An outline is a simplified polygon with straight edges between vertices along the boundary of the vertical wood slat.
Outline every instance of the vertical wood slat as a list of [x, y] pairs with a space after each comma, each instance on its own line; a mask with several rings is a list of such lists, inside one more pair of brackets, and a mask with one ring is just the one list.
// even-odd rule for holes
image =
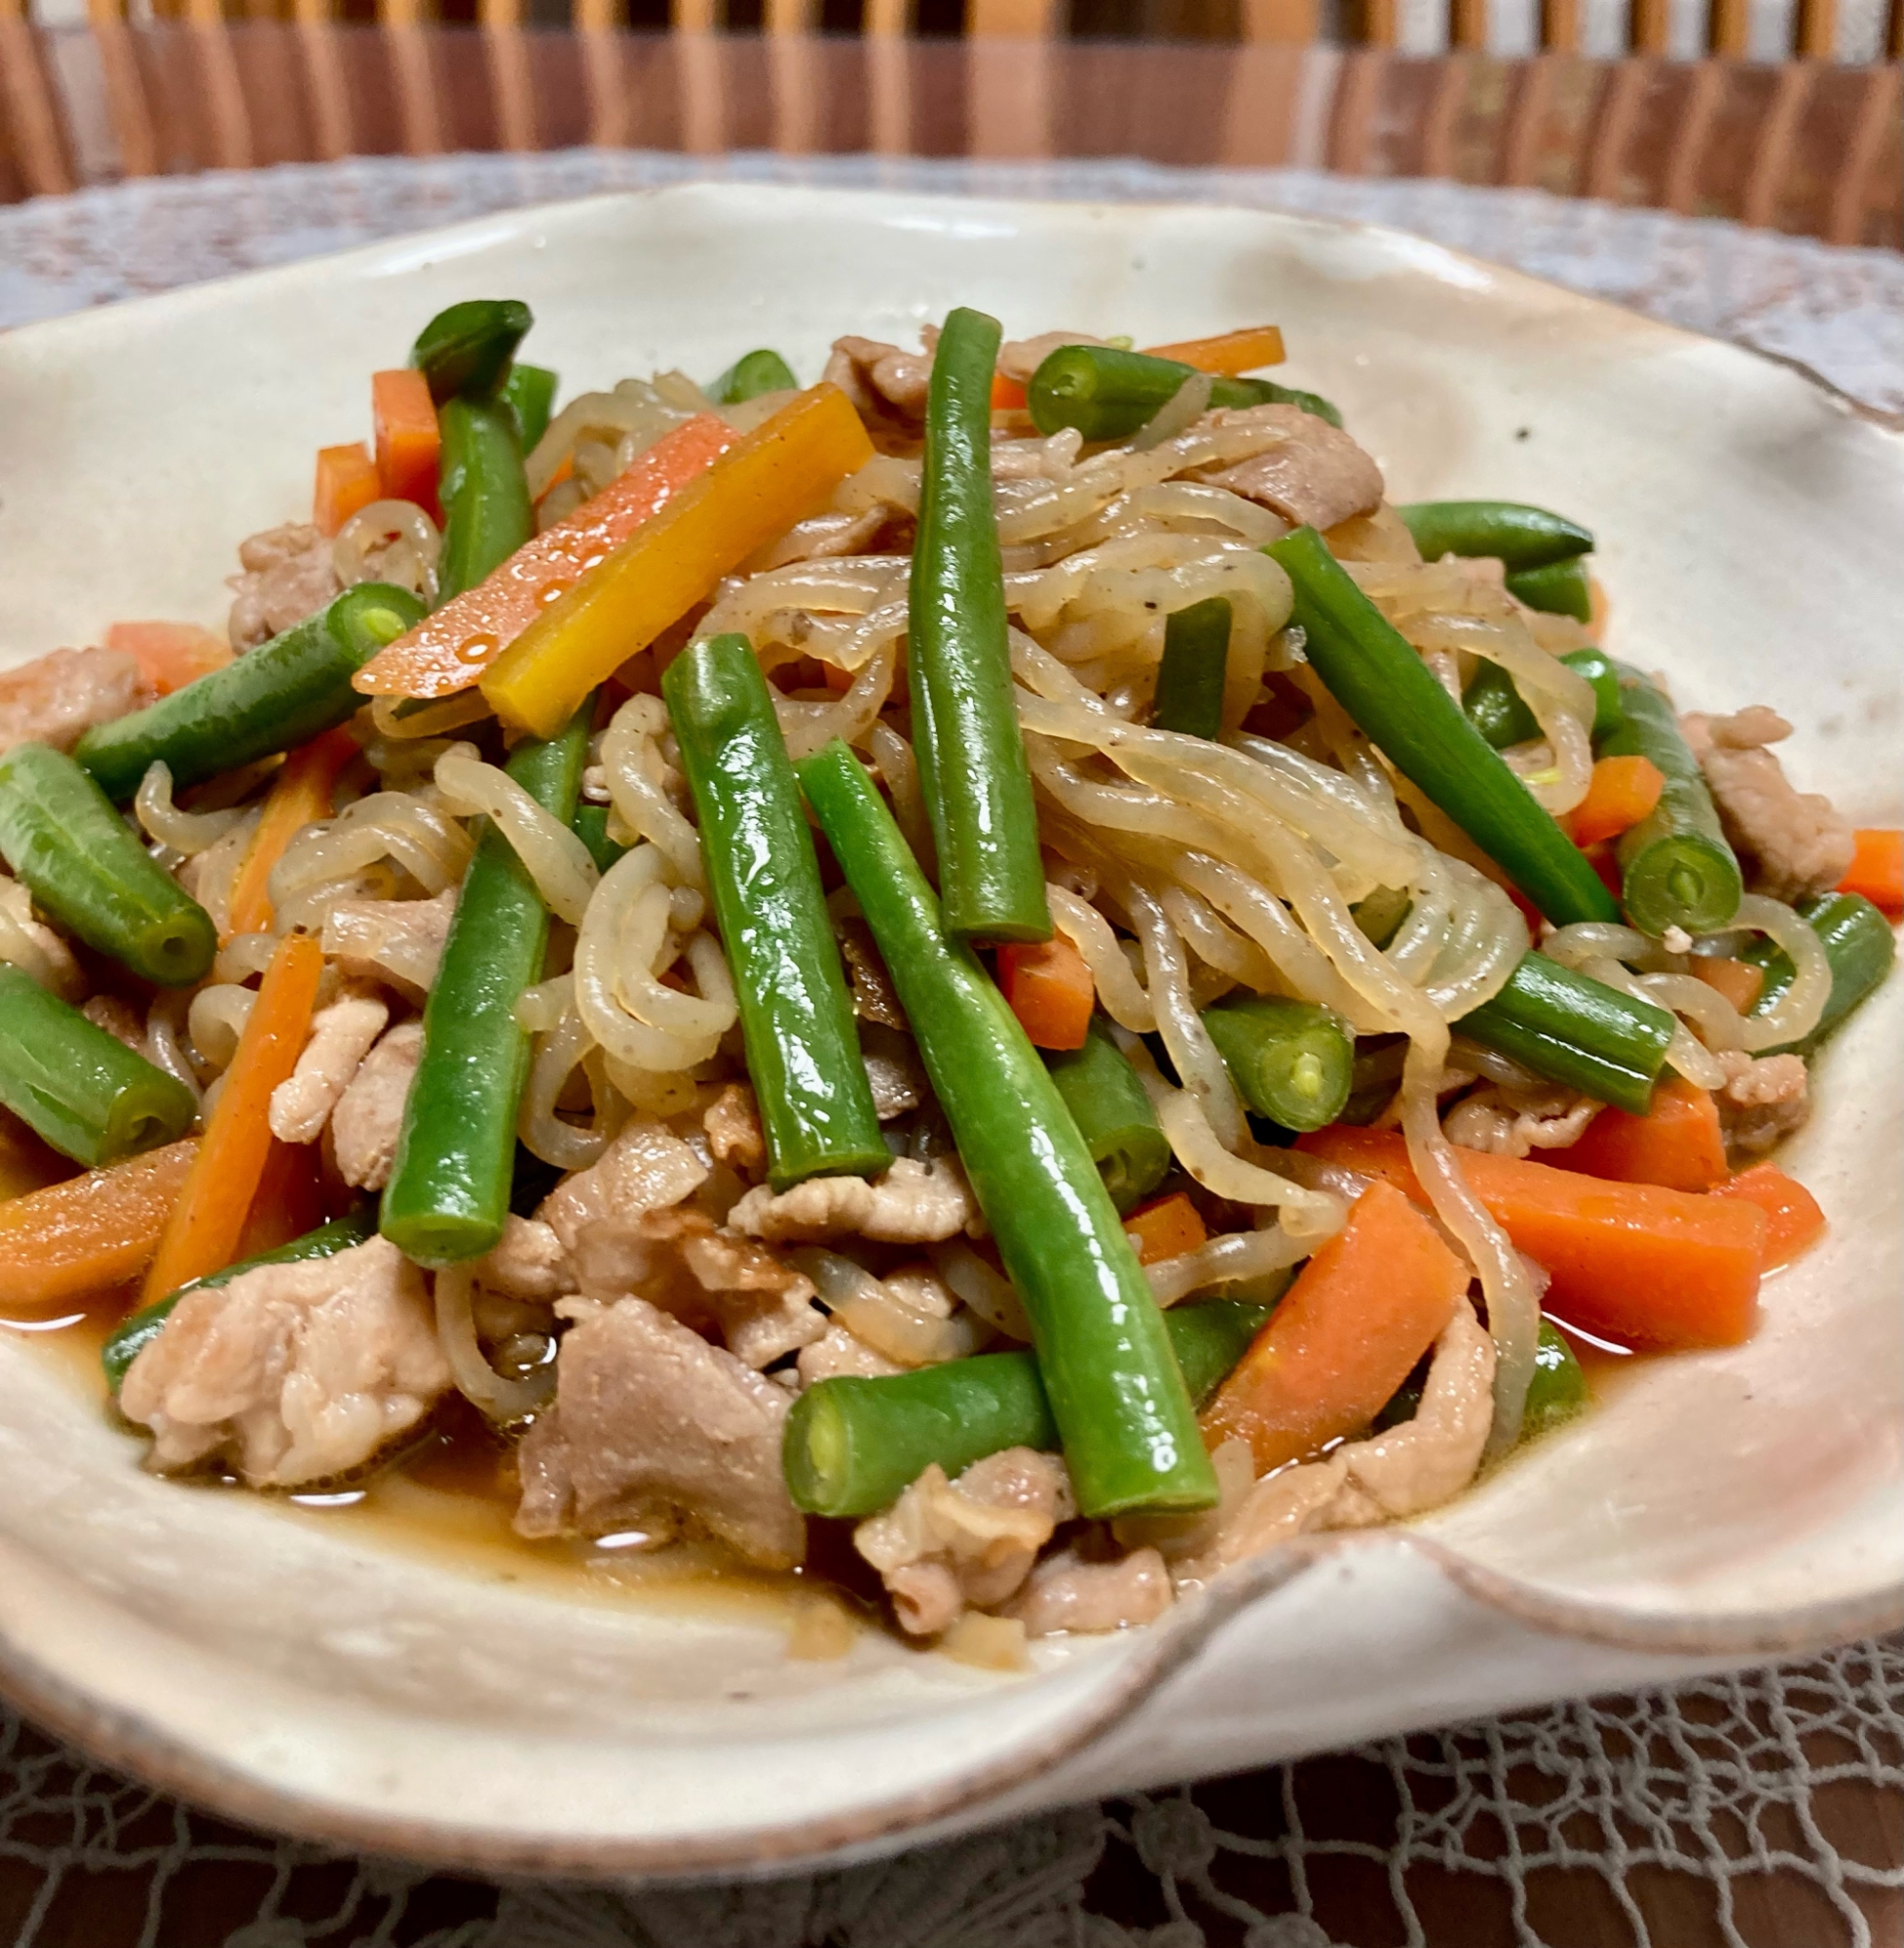
[[1893, 63], [1904, 59], [1904, 0], [1888, 0], [1885, 20], [1885, 58]]
[[324, 0], [295, 0], [295, 31], [303, 58], [311, 108], [315, 153], [321, 160], [338, 160], [355, 153], [355, 143], [351, 96], [344, 73], [338, 31]]
[[1777, 72], [1772, 101], [1761, 127], [1741, 196], [1739, 220], [1752, 227], [1767, 227], [1774, 222], [1779, 193], [1789, 179], [1793, 164], [1795, 140], [1814, 71], [1809, 64], [1793, 62], [1784, 64]]
[[202, 76], [202, 97], [209, 124], [214, 166], [223, 169], [245, 169], [253, 166], [254, 154], [249, 111], [231, 38], [222, 17], [209, 11], [217, 0], [189, 0], [185, 28], [196, 68]]
[[1669, 15], [1668, 0], [1629, 0], [1627, 41], [1629, 49], [1635, 54], [1665, 55], [1669, 42]]
[[1367, 171], [1376, 106], [1388, 55], [1372, 47], [1346, 51], [1338, 75], [1328, 135], [1327, 168], [1344, 174], [1361, 175]]
[[158, 172], [158, 146], [131, 29], [113, 0], [89, 0], [90, 26], [98, 55], [108, 118], [118, 153], [120, 170], [125, 177], [146, 177]]
[[1488, 28], [1488, 0], [1449, 0], [1449, 40], [1453, 48], [1463, 50], [1484, 50], [1487, 44]]
[[1871, 70], [1866, 77], [1864, 93], [1847, 148], [1847, 156], [1829, 205], [1824, 235], [1829, 244], [1861, 244], [1870, 176], [1883, 151], [1889, 124], [1897, 117], [1904, 89], [1904, 74], [1894, 62]]
[[[1271, 34], [1250, 39], [1230, 56], [1220, 161], [1227, 167], [1273, 168], [1289, 163], [1307, 47], [1292, 39]], [[1245, 12], [1246, 28], [1271, 13], [1270, 6], [1250, 0]]]
[[1576, 54], [1580, 45], [1580, 0], [1541, 0], [1540, 15], [1540, 39], [1542, 48], [1549, 52]]
[[1471, 61], [1465, 53], [1455, 51], [1438, 60], [1435, 80], [1424, 115], [1420, 147], [1420, 172], [1424, 177], [1452, 178], [1455, 174], [1455, 136], [1470, 82]]
[[62, 123], [49, 74], [42, 58], [38, 33], [16, 0], [0, 0], [0, 99], [11, 135], [16, 169], [29, 195], [65, 193], [75, 187], [62, 136]]
[[912, 56], [907, 35], [910, 23], [908, 0], [864, 0], [863, 17], [864, 58], [868, 92], [869, 146], [877, 155], [909, 155], [913, 145]]
[[1807, 60], [1829, 60], [1836, 52], [1838, 18], [1837, 0], [1798, 0], [1794, 44], [1794, 54]]
[[1626, 157], [1650, 82], [1653, 63], [1645, 57], [1629, 57], [1615, 64], [1604, 81], [1587, 143], [1582, 194], [1602, 201], [1620, 201]]
[[1365, 46], [1377, 48], [1392, 48], [1397, 44], [1399, 27], [1397, 0], [1351, 0], [1349, 15], [1351, 22], [1350, 38]]
[[1720, 61], [1704, 60], [1693, 66], [1687, 99], [1680, 112], [1666, 163], [1661, 200], [1661, 206], [1676, 213], [1690, 214], [1696, 211], [1702, 166], [1725, 86], [1726, 68]]
[[1538, 56], [1521, 63], [1503, 141], [1500, 179], [1505, 186], [1532, 186], [1537, 180], [1543, 140], [1553, 100], [1556, 79], [1556, 61], [1561, 58], [1549, 54]]
[[1711, 55], [1736, 58], [1743, 56], [1748, 51], [1750, 32], [1750, 0], [1709, 0], [1706, 40], [1707, 50]]

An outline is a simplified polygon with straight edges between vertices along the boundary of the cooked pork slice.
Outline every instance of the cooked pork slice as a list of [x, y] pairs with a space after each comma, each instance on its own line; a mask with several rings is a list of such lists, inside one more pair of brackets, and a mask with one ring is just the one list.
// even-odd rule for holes
[[1002, 344], [996, 362], [996, 370], [1003, 376], [1023, 384], [1027, 383], [1047, 356], [1059, 348], [1071, 345], [1101, 346], [1107, 342], [1089, 333], [1058, 330], [1038, 334], [1023, 340], [1007, 341]]
[[152, 693], [132, 656], [115, 649], [59, 649], [18, 667], [0, 673], [0, 753], [23, 742], [39, 741], [68, 752], [87, 730], [123, 716], [152, 700]]
[[929, 1466], [889, 1510], [859, 1523], [854, 1532], [855, 1549], [879, 1572], [903, 1628], [913, 1635], [935, 1635], [950, 1627], [964, 1608], [992, 1609], [1015, 1594], [1058, 1524], [1076, 1514], [1070, 1482], [1061, 1458], [1017, 1446], [983, 1458], [951, 1482], [936, 1463]]
[[372, 988], [346, 985], [337, 998], [314, 1015], [311, 1033], [291, 1075], [273, 1091], [268, 1117], [273, 1134], [284, 1143], [309, 1143], [316, 1141], [389, 1020], [389, 1006]]
[[803, 1387], [823, 1379], [840, 1376], [863, 1377], [884, 1377], [909, 1369], [871, 1347], [836, 1321], [828, 1325], [822, 1336], [801, 1349], [796, 1365]]
[[328, 1259], [258, 1267], [224, 1286], [188, 1292], [125, 1375], [119, 1403], [127, 1417], [153, 1430], [152, 1466], [164, 1470], [184, 1469], [216, 1455], [229, 1458], [252, 1486], [289, 1487], [336, 1477], [361, 1466], [421, 1419], [450, 1381], [422, 1275], [392, 1244], [375, 1237]]
[[291, 627], [327, 605], [342, 587], [333, 565], [331, 542], [311, 524], [287, 523], [252, 536], [239, 545], [242, 574], [228, 579], [235, 595], [227, 629], [234, 647], [245, 651]]
[[347, 975], [386, 983], [414, 1002], [422, 1002], [434, 980], [455, 909], [456, 889], [450, 888], [430, 899], [337, 901], [326, 913], [321, 933], [322, 952]]
[[765, 1173], [766, 1158], [765, 1138], [754, 1094], [748, 1084], [737, 1082], [727, 1085], [704, 1112], [702, 1121], [711, 1156], [750, 1182], [758, 1181]]
[[781, 1194], [760, 1185], [743, 1196], [728, 1215], [730, 1228], [772, 1241], [812, 1241], [844, 1234], [896, 1243], [940, 1242], [966, 1230], [978, 1236], [982, 1219], [963, 1172], [953, 1158], [942, 1157], [928, 1163], [899, 1157], [877, 1182], [846, 1176], [810, 1179]]
[[1120, 1558], [1101, 1562], [1085, 1561], [1069, 1549], [1061, 1551], [1037, 1563], [1017, 1594], [1005, 1605], [1006, 1613], [1024, 1621], [1027, 1636], [1106, 1632], [1155, 1621], [1175, 1600], [1170, 1572], [1159, 1551], [1142, 1547]]
[[368, 1053], [330, 1113], [330, 1131], [338, 1168], [346, 1182], [365, 1189], [380, 1190], [388, 1183], [401, 1128], [407, 1098], [423, 1050], [423, 1025], [410, 1021], [388, 1030]]
[[555, 1406], [537, 1420], [518, 1451], [524, 1492], [514, 1524], [525, 1537], [644, 1531], [653, 1545], [668, 1541], [687, 1528], [709, 1531], [760, 1567], [789, 1568], [804, 1556], [804, 1524], [785, 1489], [779, 1453], [788, 1394], [645, 1300], [629, 1296], [608, 1307], [567, 1301], [561, 1309], [580, 1316], [560, 1343]]
[[547, 1301], [578, 1291], [575, 1274], [557, 1234], [549, 1224], [511, 1213], [505, 1218], [503, 1235], [492, 1251], [472, 1263], [471, 1272], [482, 1290], [521, 1300]]
[[1384, 484], [1380, 469], [1347, 433], [1294, 405], [1269, 404], [1245, 408], [1220, 409], [1207, 418], [1220, 427], [1255, 427], [1283, 434], [1276, 444], [1249, 459], [1204, 472], [1200, 477], [1271, 508], [1292, 523], [1325, 529], [1351, 517], [1372, 511], [1383, 502]]
[[1798, 792], [1786, 778], [1779, 762], [1767, 747], [1791, 735], [1792, 725], [1766, 706], [1753, 706], [1729, 716], [1687, 714], [1680, 722], [1713, 795], [1727, 838], [1740, 856], [1754, 888], [1779, 900], [1794, 901], [1834, 887], [1850, 868], [1854, 846], [1853, 829], [1823, 795]]
[[536, 1216], [553, 1229], [566, 1251], [574, 1254], [582, 1228], [604, 1218], [629, 1219], [681, 1203], [706, 1180], [710, 1173], [686, 1143], [655, 1118], [638, 1114], [625, 1125], [595, 1164], [569, 1177], [544, 1199]]
[[822, 377], [840, 388], [863, 415], [897, 418], [916, 424], [923, 419], [933, 360], [931, 351], [906, 351], [896, 346], [848, 334], [836, 340]]
[[1565, 1148], [1577, 1143], [1602, 1105], [1597, 1101], [1557, 1085], [1535, 1091], [1510, 1091], [1490, 1083], [1462, 1100], [1448, 1114], [1442, 1126], [1450, 1142], [1474, 1150], [1524, 1159], [1532, 1150]]
[[1735, 1152], [1750, 1155], [1763, 1154], [1805, 1124], [1810, 1114], [1809, 1074], [1803, 1058], [1791, 1054], [1757, 1056], [1734, 1050], [1717, 1057], [1728, 1077], [1716, 1096], [1727, 1145]]

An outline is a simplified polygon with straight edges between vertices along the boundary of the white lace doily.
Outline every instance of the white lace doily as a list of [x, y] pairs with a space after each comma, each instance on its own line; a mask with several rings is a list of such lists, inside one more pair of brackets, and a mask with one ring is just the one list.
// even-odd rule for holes
[[[94, 1767], [0, 1712], [0, 1928], [14, 1948], [1895, 1948], [1904, 1940], [1904, 1875], [1896, 1812], [1904, 1791], [1904, 1642], [1886, 1638], [1808, 1663], [1617, 1700], [1575, 1703], [1124, 1802], [1073, 1810], [835, 1874], [691, 1889], [617, 1892], [444, 1877], [402, 1863], [344, 1856], [222, 1825]], [[1015, 165], [861, 158], [575, 153], [354, 160], [235, 175], [149, 180], [0, 209], [0, 326], [535, 202], [704, 176], [1074, 198], [1226, 201], [1391, 223], [1672, 320], [1803, 361], [1874, 409], [1904, 414], [1904, 258], [1665, 214], [1442, 182], [1343, 179], [1302, 171], [1180, 171], [1131, 162]]]

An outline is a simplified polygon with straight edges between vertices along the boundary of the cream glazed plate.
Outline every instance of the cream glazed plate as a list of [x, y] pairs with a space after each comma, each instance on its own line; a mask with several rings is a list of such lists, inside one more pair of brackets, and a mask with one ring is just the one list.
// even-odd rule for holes
[[[471, 1549], [399, 1547], [374, 1526], [153, 1480], [47, 1334], [0, 1332], [0, 1682], [26, 1711], [106, 1759], [230, 1816], [337, 1842], [488, 1869], [653, 1874], [728, 1871], [875, 1848], [1034, 1808], [1493, 1710], [1801, 1651], [1895, 1626], [1904, 1607], [1904, 1313], [1900, 1313], [1900, 1019], [1895, 981], [1833, 1043], [1818, 1068], [1819, 1109], [1789, 1159], [1832, 1219], [1823, 1245], [1767, 1283], [1759, 1335], [1736, 1351], [1651, 1362], [1588, 1414], [1430, 1519], [1281, 1550], [1140, 1631], [1038, 1644], [1029, 1673], [986, 1674], [866, 1631], [835, 1661], [789, 1659], [790, 1608], [735, 1593], [603, 1590]], [[993, 311], [1012, 336], [1061, 325], [1157, 343], [1272, 318], [1289, 337], [1289, 380], [1332, 395], [1400, 499], [1487, 494], [1557, 506], [1595, 529], [1619, 655], [1670, 670], [1682, 704], [1770, 703], [1798, 725], [1787, 765], [1863, 823], [1899, 824], [1897, 617], [1904, 607], [1904, 442], [1790, 369], [1398, 234], [1220, 208], [1066, 206], [694, 186], [532, 210], [20, 330], [0, 339], [0, 663], [93, 639], [115, 618], [167, 617], [217, 625], [237, 540], [307, 506], [310, 452], [359, 429], [366, 382], [437, 308], [467, 295], [521, 296], [537, 311], [535, 353], [573, 392], [672, 364], [710, 374], [764, 342], [812, 375], [840, 331], [903, 340], [957, 303]]]

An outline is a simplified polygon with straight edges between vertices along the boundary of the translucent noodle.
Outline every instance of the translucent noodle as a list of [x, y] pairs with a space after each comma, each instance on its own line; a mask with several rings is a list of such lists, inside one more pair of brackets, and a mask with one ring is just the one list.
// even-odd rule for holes
[[504, 770], [452, 750], [438, 760], [433, 776], [446, 807], [457, 814], [486, 814], [506, 839], [551, 912], [572, 924], [579, 924], [601, 876], [582, 839], [557, 819]]
[[1794, 980], [1768, 1010], [1742, 1022], [1742, 1046], [1752, 1052], [1802, 1039], [1814, 1030], [1831, 993], [1832, 974], [1822, 944], [1810, 924], [1785, 904], [1761, 895], [1748, 895], [1740, 901], [1735, 924], [1762, 932], [1786, 954], [1794, 965]]
[[1154, 1031], [1157, 1020], [1149, 997], [1132, 971], [1111, 927], [1095, 907], [1064, 887], [1047, 884], [1047, 895], [1056, 930], [1075, 946], [1092, 974], [1101, 1005], [1115, 1023], [1136, 1034]]
[[434, 1309], [438, 1340], [457, 1389], [489, 1419], [500, 1424], [519, 1420], [537, 1411], [551, 1396], [556, 1378], [553, 1359], [525, 1377], [511, 1381], [496, 1371], [484, 1354], [476, 1334], [472, 1310], [474, 1280], [470, 1265], [461, 1264], [440, 1269], [434, 1277]]
[[257, 996], [254, 990], [232, 984], [212, 984], [200, 989], [191, 999], [186, 1022], [191, 1041], [205, 1065], [221, 1070], [230, 1063]]
[[1133, 884], [1126, 894], [1130, 915], [1143, 951], [1147, 983], [1160, 1032], [1183, 1086], [1195, 1097], [1208, 1123], [1225, 1148], [1234, 1150], [1247, 1133], [1243, 1110], [1225, 1064], [1204, 1026], [1192, 998], [1181, 941], [1154, 898], [1143, 888]]
[[1314, 1240], [1295, 1238], [1277, 1225], [1258, 1230], [1217, 1236], [1192, 1252], [1146, 1266], [1146, 1276], [1159, 1305], [1167, 1307], [1213, 1286], [1260, 1277], [1295, 1264], [1314, 1253]]
[[241, 807], [194, 813], [177, 808], [173, 803], [171, 772], [164, 761], [154, 761], [148, 768], [133, 800], [134, 814], [151, 839], [180, 855], [189, 856], [209, 848], [246, 816]]
[[669, 796], [663, 782], [669, 770], [658, 749], [658, 738], [669, 730], [666, 709], [658, 697], [637, 693], [622, 705], [613, 720], [602, 741], [602, 759], [612, 803], [628, 836], [648, 841], [666, 858], [676, 881], [704, 890], [705, 877], [698, 833]]

